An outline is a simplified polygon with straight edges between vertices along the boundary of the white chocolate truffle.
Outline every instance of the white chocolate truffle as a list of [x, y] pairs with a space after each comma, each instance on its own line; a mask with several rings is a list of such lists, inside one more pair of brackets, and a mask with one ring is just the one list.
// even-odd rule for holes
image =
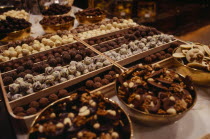
[[75, 65], [73, 66], [69, 66], [68, 68], [69, 74], [75, 74], [76, 70], [77, 70]]
[[36, 82], [34, 82], [32, 86], [33, 87], [33, 91], [36, 92], [42, 90], [42, 84], [38, 81]]
[[97, 62], [96, 65], [97, 69], [102, 68], [103, 67], [103, 63], [101, 62]]
[[30, 83], [33, 83], [33, 78], [34, 76], [30, 74], [26, 74], [24, 78], [24, 81], [26, 81]]
[[60, 80], [61, 76], [59, 71], [55, 71], [51, 74], [55, 77], [55, 80]]
[[26, 49], [22, 49], [22, 54], [25, 56], [30, 54], [30, 51]]
[[75, 78], [75, 76], [73, 75], [69, 75], [68, 78], [68, 80], [71, 80]]
[[92, 63], [89, 65], [88, 66], [89, 71], [94, 71], [96, 69], [96, 65], [93, 63]]
[[75, 75], [76, 77], [81, 76], [81, 72], [77, 71], [76, 71]]
[[54, 70], [53, 69], [52, 67], [46, 67], [45, 70], [45, 74], [50, 75], [52, 74]]
[[10, 53], [9, 50], [5, 50], [3, 53], [4, 56], [9, 57]]
[[76, 66], [77, 70], [81, 72], [83, 72], [85, 70], [85, 66], [82, 62], [78, 62]]
[[11, 94], [17, 94], [19, 91], [19, 86], [20, 88], [19, 84], [15, 83], [11, 84], [9, 86], [9, 92], [11, 92]]
[[93, 63], [93, 59], [90, 57], [85, 57], [84, 62], [87, 66], [88, 65], [92, 63]]
[[19, 86], [20, 84], [20, 92], [25, 92], [30, 88], [31, 84], [23, 81], [21, 82], [20, 82]]
[[60, 73], [62, 77], [66, 77], [67, 78], [69, 74], [69, 72], [67, 68], [63, 68], [60, 72]]
[[25, 81], [24, 80], [22, 77], [18, 77], [15, 81], [15, 83], [20, 84], [20, 83]]
[[15, 100], [23, 97], [23, 95], [21, 94], [16, 94], [12, 96], [12, 100]]
[[68, 80], [66, 78], [62, 77], [60, 80], [60, 82], [64, 82]]
[[39, 81], [40, 83], [44, 83], [45, 79], [45, 76], [41, 75], [38, 75], [34, 77], [33, 80], [35, 82]]
[[64, 68], [60, 66], [58, 66], [54, 68], [54, 71], [59, 71], [59, 72]]
[[52, 75], [48, 75], [47, 77], [46, 75], [45, 82], [45, 83], [49, 85], [53, 85], [55, 80], [55, 77]]

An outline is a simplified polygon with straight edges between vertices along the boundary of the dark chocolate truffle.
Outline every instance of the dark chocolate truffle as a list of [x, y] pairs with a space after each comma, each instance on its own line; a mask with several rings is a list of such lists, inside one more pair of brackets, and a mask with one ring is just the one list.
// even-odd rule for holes
[[60, 91], [59, 89], [58, 97], [60, 98], [65, 97], [69, 95], [68, 91], [65, 89], [61, 89]]
[[25, 69], [26, 68], [27, 69], [31, 69], [33, 66], [33, 62], [30, 60], [28, 61], [24, 64]]
[[106, 85], [109, 84], [109, 80], [105, 79], [102, 79], [101, 81], [102, 85]]
[[147, 57], [145, 57], [144, 60], [146, 63], [151, 63], [152, 62], [152, 58], [149, 56]]
[[161, 55], [165, 55], [165, 52], [164, 51], [160, 51], [160, 52]]
[[101, 78], [100, 77], [96, 77], [92, 80], [94, 80], [94, 82], [101, 82]]
[[115, 71], [109, 71], [109, 73], [107, 73], [113, 77], [117, 74], [116, 73]]
[[29, 105], [29, 107], [38, 108], [39, 108], [39, 103], [36, 101], [32, 101]]
[[20, 77], [24, 78], [26, 74], [25, 72], [22, 72], [18, 74], [18, 77]]
[[51, 57], [48, 61], [49, 65], [53, 67], [57, 66], [57, 63], [56, 59], [52, 58]]
[[26, 116], [26, 113], [22, 112], [15, 114], [18, 116]]
[[20, 113], [25, 111], [24, 110], [23, 107], [17, 107], [13, 110], [14, 114]]
[[72, 58], [74, 58], [76, 56], [76, 52], [72, 50], [70, 50], [68, 51]]
[[17, 73], [23, 72], [25, 69], [23, 66], [19, 66], [17, 69]]
[[32, 70], [27, 69], [28, 70], [23, 71], [27, 74], [32, 74]]
[[110, 75], [106, 75], [103, 77], [111, 82], [113, 79], [114, 78]]
[[99, 82], [95, 82], [93, 86], [95, 89], [98, 88], [99, 88], [103, 85]]
[[7, 85], [14, 83], [13, 82], [13, 78], [9, 76], [7, 78], [6, 76], [3, 80], [4, 84]]
[[158, 57], [160, 57], [162, 55], [159, 53], [154, 54]]
[[39, 101], [40, 106], [43, 107], [47, 106], [49, 102], [50, 101], [46, 98], [41, 98]]
[[152, 55], [149, 56], [153, 59], [151, 60], [156, 60], [157, 56], [156, 57], [153, 53]]
[[77, 61], [81, 61], [82, 60], [82, 56], [79, 54], [77, 54], [74, 59]]
[[71, 58], [70, 54], [63, 54], [62, 57], [65, 62], [70, 62]]
[[166, 58], [171, 57], [171, 54], [168, 53], [166, 54], [165, 55]]
[[87, 80], [85, 84], [85, 86], [89, 89], [93, 88], [94, 82], [91, 80]]
[[34, 107], [27, 109], [26, 113], [28, 114], [26, 115], [31, 115], [36, 113], [37, 112], [36, 108], [32, 108]]
[[173, 48], [168, 48], [167, 51], [168, 53], [172, 54], [173, 50]]
[[58, 96], [55, 94], [51, 94], [48, 98], [50, 102], [54, 102], [54, 101], [58, 100]]

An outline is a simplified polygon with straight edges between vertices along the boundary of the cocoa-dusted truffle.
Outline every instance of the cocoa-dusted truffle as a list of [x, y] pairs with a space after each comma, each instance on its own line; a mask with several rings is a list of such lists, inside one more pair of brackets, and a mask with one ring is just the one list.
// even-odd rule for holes
[[156, 60], [157, 56], [156, 56], [154, 54], [150, 55], [150, 56], [152, 60]]
[[94, 80], [94, 82], [101, 82], [101, 78], [100, 77], [96, 77], [92, 80]]
[[82, 56], [79, 54], [77, 54], [74, 59], [77, 61], [81, 61], [82, 60]]
[[106, 75], [103, 77], [111, 82], [113, 79], [114, 78], [110, 75]]
[[60, 98], [65, 97], [69, 95], [68, 91], [65, 89], [61, 89], [60, 91], [59, 89], [58, 96]]
[[15, 114], [18, 116], [26, 116], [26, 113], [22, 112]]
[[48, 61], [49, 65], [53, 67], [57, 66], [57, 63], [56, 59], [52, 58], [51, 57]]
[[17, 107], [13, 110], [14, 114], [20, 113], [25, 111], [24, 110], [23, 107]]
[[47, 106], [49, 102], [50, 101], [46, 98], [41, 98], [39, 101], [40, 106], [43, 107]]
[[68, 51], [71, 57], [74, 58], [75, 57], [77, 53], [74, 51], [72, 50], [70, 50]]
[[7, 78], [6, 76], [3, 80], [4, 84], [7, 85], [14, 83], [13, 82], [13, 78], [9, 76]]
[[37, 112], [36, 108], [30, 107], [32, 108], [27, 109], [26, 113], [28, 114], [26, 115], [31, 115], [36, 113]]
[[34, 63], [30, 60], [31, 61], [27, 61], [24, 65], [25, 68], [28, 69], [32, 69]]
[[26, 74], [25, 72], [22, 72], [18, 74], [18, 77], [20, 77], [24, 78]]
[[162, 55], [159, 53], [154, 54], [158, 57], [160, 57]]
[[62, 57], [65, 62], [70, 62], [71, 58], [70, 54], [63, 54]]
[[89, 89], [93, 88], [94, 82], [91, 80], [87, 80], [85, 84], [85, 86]]
[[93, 86], [95, 89], [98, 88], [99, 88], [103, 85], [99, 82], [95, 82]]
[[165, 52], [164, 51], [160, 51], [160, 52], [161, 55], [165, 55]]
[[24, 71], [26, 69], [22, 66], [19, 66], [17, 69], [18, 74], [19, 73]]
[[115, 71], [109, 71], [109, 73], [107, 73], [113, 77], [117, 74], [116, 73]]
[[63, 59], [60, 57], [56, 57], [55, 60], [56, 58], [57, 64], [62, 64], [63, 63]]
[[109, 80], [107, 79], [102, 79], [101, 81], [102, 85], [106, 85], [109, 84]]
[[38, 108], [39, 108], [39, 103], [36, 101], [32, 101], [29, 105], [29, 107]]
[[171, 54], [167, 53], [165, 56], [166, 58], [171, 57]]
[[58, 96], [55, 94], [51, 94], [48, 98], [50, 102], [54, 102], [54, 101], [58, 100]]
[[30, 69], [23, 71], [27, 74], [32, 74], [32, 70], [28, 70]]
[[173, 48], [169, 48], [168, 47], [167, 52], [172, 54], [173, 52]]

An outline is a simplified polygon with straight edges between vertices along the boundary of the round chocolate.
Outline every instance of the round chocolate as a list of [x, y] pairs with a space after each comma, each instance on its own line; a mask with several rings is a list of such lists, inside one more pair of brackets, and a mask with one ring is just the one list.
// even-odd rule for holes
[[109, 71], [109, 73], [107, 73], [113, 77], [117, 74], [116, 73], [115, 71]]
[[85, 85], [88, 89], [92, 89], [94, 84], [95, 83], [91, 80], [87, 80], [85, 84]]
[[107, 79], [102, 79], [101, 81], [102, 85], [106, 85], [109, 84], [109, 80]]
[[32, 108], [27, 109], [26, 113], [28, 114], [26, 115], [31, 115], [36, 113], [37, 112], [36, 108], [30, 107]]
[[172, 54], [173, 52], [173, 48], [168, 48], [167, 51], [168, 53]]
[[22, 72], [18, 74], [18, 77], [20, 77], [24, 78], [26, 74], [25, 72]]
[[41, 98], [39, 101], [40, 106], [43, 107], [47, 106], [49, 102], [50, 101], [46, 98]]
[[54, 101], [58, 100], [58, 96], [55, 94], [51, 94], [48, 98], [50, 102], [54, 102]]
[[100, 77], [96, 77], [92, 80], [95, 82], [101, 82], [101, 78]]
[[102, 87], [102, 84], [99, 82], [95, 82], [93, 86], [95, 89]]
[[8, 77], [4, 77], [3, 81], [5, 85], [8, 85], [13, 83], [13, 78], [9, 76]]
[[51, 57], [48, 61], [49, 65], [53, 67], [57, 66], [57, 63], [56, 59], [52, 58]]
[[36, 101], [32, 101], [29, 105], [29, 107], [38, 108], [39, 108], [39, 103]]
[[25, 111], [24, 110], [23, 107], [17, 107], [13, 110], [14, 114], [20, 113]]
[[110, 75], [106, 75], [103, 77], [111, 82], [112, 80], [113, 82], [113, 77]]
[[76, 61], [81, 61], [82, 60], [82, 56], [79, 54], [77, 54], [74, 59]]
[[60, 98], [61, 98], [65, 97], [69, 95], [68, 91], [65, 89], [61, 89], [60, 91], [59, 89], [58, 96]]
[[30, 60], [28, 61], [25, 63], [24, 62], [24, 67], [27, 69], [32, 69], [34, 63]]

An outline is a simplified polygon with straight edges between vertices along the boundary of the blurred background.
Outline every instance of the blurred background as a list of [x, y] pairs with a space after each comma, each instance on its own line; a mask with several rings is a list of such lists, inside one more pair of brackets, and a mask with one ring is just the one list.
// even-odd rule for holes
[[[105, 10], [110, 18], [114, 16], [125, 18], [130, 18], [134, 19], [137, 23], [149, 26], [155, 27], [161, 31], [165, 33], [172, 34], [181, 38], [182, 39], [186, 40], [199, 42], [207, 44], [210, 44], [210, 40], [208, 36], [210, 35], [210, 26], [208, 26], [210, 23], [210, 0], [74, 0], [74, 5], [80, 8], [84, 9], [90, 7], [97, 7]], [[36, 2], [38, 0], [1, 0], [0, 5], [12, 5], [16, 8], [20, 8], [22, 7], [26, 9], [30, 9], [33, 14], [39, 14]]]

